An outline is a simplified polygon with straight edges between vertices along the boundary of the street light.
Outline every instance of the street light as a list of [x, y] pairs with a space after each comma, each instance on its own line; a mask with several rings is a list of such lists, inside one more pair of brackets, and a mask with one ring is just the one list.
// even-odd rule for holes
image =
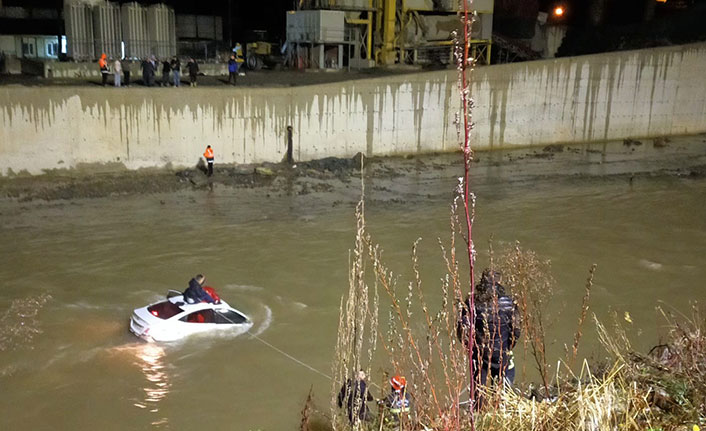
[[564, 8], [561, 6], [556, 6], [553, 11], [553, 15], [558, 18], [563, 16], [565, 12]]

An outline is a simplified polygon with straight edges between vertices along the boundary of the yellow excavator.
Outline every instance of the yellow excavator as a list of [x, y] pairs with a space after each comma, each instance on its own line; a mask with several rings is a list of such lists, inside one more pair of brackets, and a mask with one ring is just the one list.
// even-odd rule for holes
[[254, 41], [245, 44], [245, 63], [249, 70], [259, 70], [264, 67], [273, 68], [282, 63], [283, 59], [279, 49], [279, 44], [267, 42], [267, 32], [263, 30], [253, 30]]

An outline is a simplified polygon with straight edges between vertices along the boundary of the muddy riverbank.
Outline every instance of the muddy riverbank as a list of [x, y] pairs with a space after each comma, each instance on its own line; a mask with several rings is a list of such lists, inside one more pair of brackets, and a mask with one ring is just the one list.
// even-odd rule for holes
[[[0, 178], [0, 199], [19, 202], [64, 200], [164, 193], [186, 190], [211, 190], [215, 187], [237, 190], [256, 190], [264, 198], [288, 195], [328, 194], [332, 196], [345, 189], [359, 189], [361, 160], [361, 155], [349, 159], [329, 158], [307, 162], [236, 165], [215, 165], [215, 175], [207, 178], [203, 165], [183, 170], [162, 169], [112, 170], [106, 167], [104, 172], [87, 169], [59, 170], [36, 176], [13, 176]], [[522, 181], [530, 178], [560, 176], [625, 176], [630, 182], [642, 176], [661, 175], [698, 178], [706, 176], [706, 135], [689, 136], [580, 145], [552, 145], [544, 147], [506, 151], [483, 151], [475, 154], [474, 172], [476, 181], [489, 182], [500, 179], [492, 173], [500, 169], [512, 171], [511, 180]], [[453, 175], [462, 171], [461, 153], [443, 153], [423, 156], [364, 158], [365, 177], [380, 183], [376, 186], [379, 193], [389, 190], [385, 183], [393, 182], [396, 177], [412, 175], [425, 178]], [[394, 200], [394, 195], [385, 199]]]

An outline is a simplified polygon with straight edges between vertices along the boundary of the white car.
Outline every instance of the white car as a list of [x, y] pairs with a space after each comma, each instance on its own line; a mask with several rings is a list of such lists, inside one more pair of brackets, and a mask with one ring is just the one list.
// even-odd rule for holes
[[193, 334], [211, 332], [224, 333], [228, 332], [243, 333], [247, 331], [252, 327], [253, 323], [246, 315], [219, 299], [216, 303], [198, 303], [192, 304], [185, 302], [182, 292], [170, 291], [165, 300], [134, 310], [129, 327], [130, 331], [137, 336], [147, 341], [175, 341]]

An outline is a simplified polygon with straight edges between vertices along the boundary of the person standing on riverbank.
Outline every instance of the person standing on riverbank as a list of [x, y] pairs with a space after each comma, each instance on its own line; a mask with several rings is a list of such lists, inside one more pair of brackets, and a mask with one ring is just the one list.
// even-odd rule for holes
[[391, 390], [387, 397], [381, 402], [386, 408], [390, 415], [385, 418], [380, 419], [390, 423], [397, 424], [401, 421], [408, 423], [414, 418], [411, 417], [412, 411], [412, 406], [410, 393], [407, 389], [406, 379], [404, 376], [396, 375], [390, 379]]
[[180, 87], [180, 80], [181, 64], [179, 58], [175, 55], [172, 60], [170, 65], [173, 73], [173, 82], [175, 87]]
[[142, 68], [143, 85], [150, 87], [154, 85], [154, 80], [156, 68], [155, 63], [152, 58], [146, 57], [142, 62], [141, 66]]
[[[505, 384], [509, 386], [514, 382], [515, 372], [513, 349], [520, 337], [520, 319], [517, 305], [513, 299], [507, 295], [504, 287], [500, 284], [502, 277], [501, 272], [485, 269], [482, 274], [480, 283], [475, 287], [474, 315], [475, 334], [472, 352], [474, 378], [478, 385], [486, 385], [493, 382]], [[469, 295], [462, 308], [462, 314], [457, 327], [457, 334], [460, 340], [467, 346], [470, 327], [470, 315], [471, 299]], [[477, 390], [475, 397], [477, 408], [481, 408], [482, 400]], [[488, 374], [492, 379], [488, 383]]]
[[210, 145], [208, 145], [204, 153], [204, 156], [207, 162], [208, 168], [208, 172], [207, 174], [210, 178], [213, 174], [214, 152]]
[[164, 87], [168, 87], [169, 85], [169, 80], [170, 76], [171, 68], [170, 62], [166, 59], [165, 58], [162, 62], [162, 81], [161, 85]]
[[114, 86], [119, 88], [121, 86], [121, 82], [122, 68], [121, 61], [118, 59], [116, 59], [113, 64], [114, 84]]
[[108, 66], [107, 57], [105, 53], [103, 53], [100, 58], [98, 62], [99, 67], [100, 69], [102, 81], [102, 85], [105, 86], [107, 85], [107, 80], [109, 72]]
[[231, 55], [230, 59], [228, 61], [228, 68], [229, 76], [228, 83], [234, 85], [235, 87], [237, 80], [238, 70], [238, 66], [235, 55]]
[[123, 72], [124, 79], [122, 83], [124, 87], [129, 87], [130, 83], [130, 79], [131, 73], [132, 62], [126, 58], [121, 61], [121, 68]]
[[192, 87], [196, 87], [197, 85], [197, 78], [199, 70], [199, 67], [197, 62], [192, 58], [190, 58], [188, 63], [187, 64], [187, 69], [189, 74], [190, 80], [190, 86]]
[[367, 406], [366, 402], [374, 399], [368, 389], [366, 381], [366, 375], [364, 371], [360, 370], [355, 381], [349, 378], [342, 386], [337, 397], [337, 403], [339, 408], [346, 408], [349, 420], [351, 424], [358, 421], [362, 422], [370, 419], [370, 411]]

